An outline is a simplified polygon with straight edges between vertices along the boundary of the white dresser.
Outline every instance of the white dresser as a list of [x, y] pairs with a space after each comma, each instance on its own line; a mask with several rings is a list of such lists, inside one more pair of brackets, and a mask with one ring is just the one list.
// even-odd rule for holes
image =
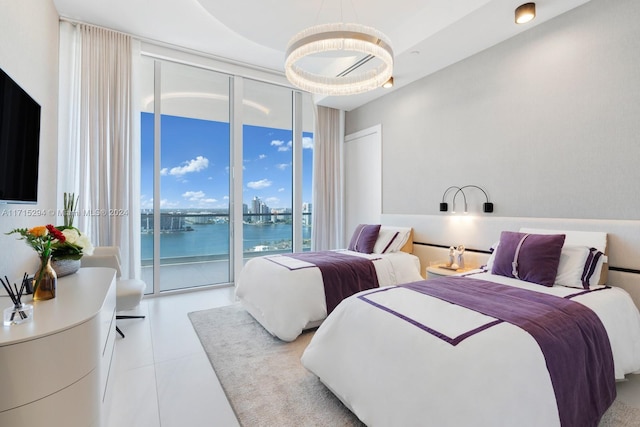
[[[107, 268], [81, 268], [77, 273], [58, 279], [56, 299], [32, 302], [27, 299], [22, 300], [34, 304], [34, 315], [32, 321], [18, 325], [4, 326], [0, 332], [0, 426], [25, 427], [49, 425], [71, 427], [104, 426], [107, 420], [110, 391], [109, 376], [114, 357], [116, 288], [115, 283], [115, 270]], [[8, 306], [11, 301], [7, 298], [0, 298], [0, 302]]]

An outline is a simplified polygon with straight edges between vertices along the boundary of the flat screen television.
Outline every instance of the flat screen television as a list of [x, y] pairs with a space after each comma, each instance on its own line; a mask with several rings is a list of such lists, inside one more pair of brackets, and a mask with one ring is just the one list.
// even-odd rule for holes
[[41, 106], [9, 76], [0, 68], [0, 203], [24, 203], [33, 204], [37, 203], [40, 124]]

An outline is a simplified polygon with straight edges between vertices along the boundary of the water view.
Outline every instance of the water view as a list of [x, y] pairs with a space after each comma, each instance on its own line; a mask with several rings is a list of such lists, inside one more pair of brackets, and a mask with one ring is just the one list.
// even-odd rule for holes
[[[227, 257], [229, 252], [229, 222], [217, 217], [203, 223], [191, 220], [187, 217], [181, 216], [180, 220], [173, 218], [174, 229], [163, 229], [160, 235], [161, 242], [160, 249], [160, 256], [162, 260], [171, 259], [200, 258], [209, 259], [221, 256]], [[243, 252], [291, 251], [292, 246], [292, 223], [244, 223], [243, 228]], [[154, 235], [152, 229], [144, 228], [148, 222], [144, 217], [141, 238], [141, 248], [142, 260], [145, 264], [153, 259], [153, 245]], [[305, 248], [310, 247], [311, 231], [311, 226], [303, 226], [303, 239]], [[171, 221], [169, 216], [163, 215], [163, 223]]]

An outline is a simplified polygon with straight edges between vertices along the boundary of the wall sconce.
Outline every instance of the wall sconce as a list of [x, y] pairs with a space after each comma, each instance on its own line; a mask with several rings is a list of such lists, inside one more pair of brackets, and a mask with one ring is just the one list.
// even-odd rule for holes
[[[453, 189], [457, 189], [459, 191], [461, 190], [460, 187], [454, 186], [450, 186], [452, 187], [447, 188], [443, 194], [442, 199], [439, 210], [442, 212], [444, 212], [448, 211], [448, 203], [445, 202], [445, 198], [448, 192]], [[454, 197], [454, 205], [455, 203], [455, 195]], [[465, 198], [465, 205], [466, 203], [466, 196]], [[454, 209], [455, 211], [455, 206]]]
[[439, 210], [442, 212], [446, 212], [448, 209], [448, 205], [445, 201], [446, 196], [449, 191], [453, 189], [457, 190], [453, 197], [453, 206], [452, 213], [456, 213], [455, 204], [455, 200], [459, 193], [461, 193], [463, 197], [464, 201], [464, 213], [466, 214], [468, 210], [466, 195], [464, 191], [465, 188], [475, 188], [480, 190], [485, 195], [486, 201], [483, 205], [483, 212], [488, 213], [492, 213], [494, 209], [493, 203], [489, 202], [487, 193], [479, 186], [471, 185], [467, 185], [462, 187], [452, 186], [446, 189], [443, 195]]
[[526, 3], [521, 5], [515, 9], [515, 22], [518, 24], [523, 24], [529, 22], [535, 18], [536, 12], [535, 3]]

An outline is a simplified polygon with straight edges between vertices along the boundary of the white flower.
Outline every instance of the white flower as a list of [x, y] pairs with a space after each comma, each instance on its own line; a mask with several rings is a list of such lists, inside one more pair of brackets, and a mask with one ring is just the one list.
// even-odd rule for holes
[[75, 243], [82, 248], [83, 254], [91, 256], [94, 252], [94, 248], [88, 236], [83, 234], [81, 234], [78, 239]]
[[62, 234], [66, 237], [66, 242], [73, 244], [77, 244], [77, 245], [82, 247], [82, 245], [78, 243], [78, 239], [80, 238], [80, 234], [78, 230], [72, 228], [66, 229], [62, 230]]
[[73, 228], [63, 229], [62, 231], [68, 243], [79, 246], [82, 250], [83, 255], [89, 255], [89, 256], [93, 254], [94, 248], [88, 236], [80, 233], [77, 229]]

